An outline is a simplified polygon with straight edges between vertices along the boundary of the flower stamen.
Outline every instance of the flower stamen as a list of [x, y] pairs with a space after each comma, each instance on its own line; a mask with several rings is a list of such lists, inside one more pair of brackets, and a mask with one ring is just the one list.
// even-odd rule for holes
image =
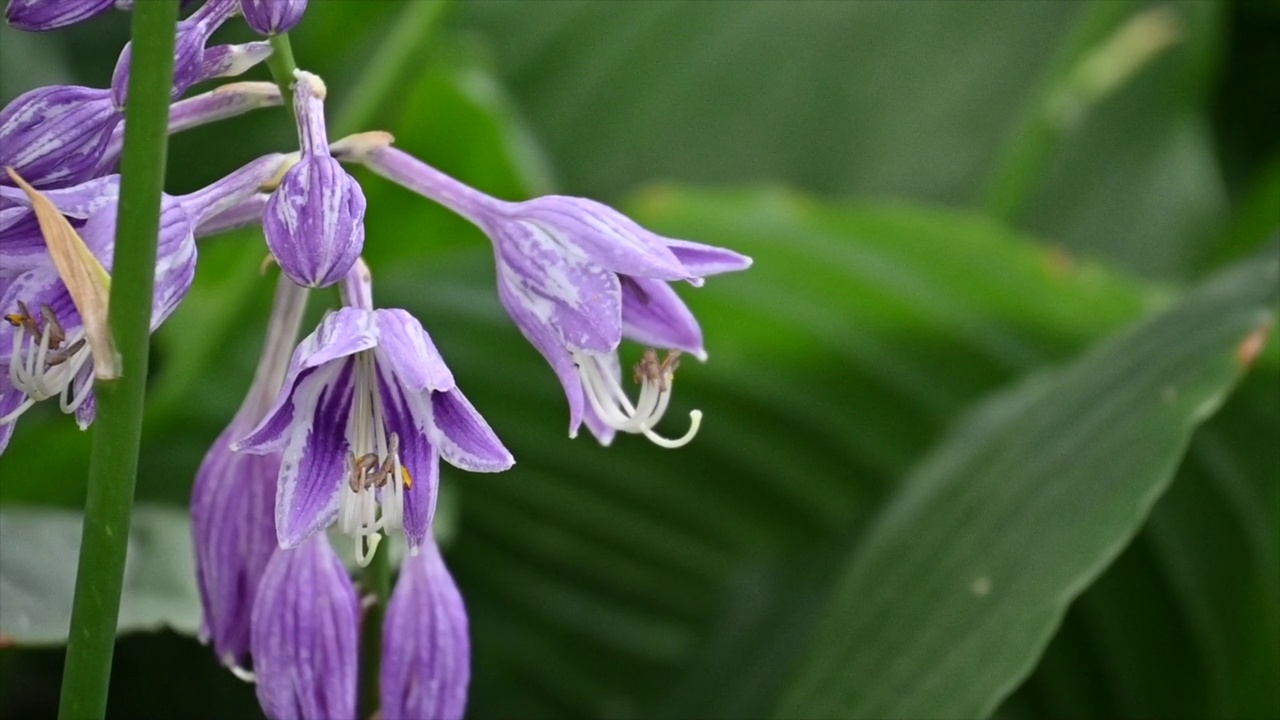
[[660, 362], [655, 349], [646, 349], [641, 360], [635, 366], [633, 376], [636, 382], [642, 386], [634, 406], [626, 395], [614, 369], [606, 361], [605, 356], [574, 350], [573, 356], [581, 378], [586, 398], [602, 421], [614, 430], [642, 435], [661, 447], [676, 448], [685, 445], [695, 436], [700, 426], [702, 412], [695, 410], [690, 412], [691, 426], [682, 437], [671, 439], [659, 435], [652, 430], [665, 414], [670, 399], [675, 372], [679, 364], [679, 351], [672, 350]]
[[60, 395], [60, 408], [67, 413], [75, 412], [86, 400], [93, 384], [86, 378], [77, 385], [76, 380], [81, 370], [92, 357], [81, 328], [69, 335], [58, 319], [55, 311], [47, 304], [41, 305], [39, 321], [24, 302], [18, 301], [18, 312], [4, 315], [4, 320], [14, 327], [12, 352], [9, 365], [9, 378], [12, 385], [28, 397], [17, 408], [0, 418], [0, 424], [12, 423], [36, 402]]
[[400, 459], [400, 438], [394, 431], [388, 434], [372, 354], [366, 352], [356, 356], [354, 402], [348, 430], [349, 445], [347, 486], [350, 491], [341, 493], [339, 517], [339, 529], [355, 539], [357, 563], [363, 568], [371, 561], [383, 533], [400, 528], [403, 524], [404, 484], [388, 481], [392, 478], [409, 476]]

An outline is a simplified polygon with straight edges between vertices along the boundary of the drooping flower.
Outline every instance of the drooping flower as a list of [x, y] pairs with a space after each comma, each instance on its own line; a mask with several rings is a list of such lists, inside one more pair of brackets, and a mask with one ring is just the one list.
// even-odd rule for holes
[[193, 542], [196, 554], [196, 569], [203, 611], [202, 636], [212, 642], [216, 654], [222, 663], [243, 677], [250, 651], [251, 613], [261, 577], [278, 545], [274, 528], [274, 496], [280, 465], [280, 453], [256, 455], [231, 452], [230, 444], [250, 431], [267, 412], [284, 379], [306, 301], [306, 292], [284, 278], [279, 282], [261, 358], [253, 383], [238, 412], [207, 453], [196, 476], [191, 499]]
[[247, 24], [259, 34], [268, 36], [287, 32], [299, 23], [306, 9], [307, 0], [241, 0], [241, 9]]
[[336, 521], [342, 531], [354, 538], [358, 562], [368, 564], [383, 533], [403, 529], [412, 551], [426, 543], [436, 500], [440, 456], [460, 469], [481, 472], [505, 471], [514, 459], [460, 390], [421, 323], [404, 310], [373, 309], [368, 269], [360, 261], [341, 285], [345, 307], [326, 316], [317, 331], [303, 340], [294, 353], [284, 387], [270, 412], [254, 431], [232, 447], [237, 451], [255, 453], [283, 452], [276, 503], [276, 527], [281, 547], [293, 547]]
[[467, 614], [461, 595], [434, 542], [429, 540], [418, 554], [404, 558], [399, 578], [388, 605], [382, 630], [382, 657], [379, 688], [382, 718], [461, 720], [465, 711], [470, 673], [470, 646]]
[[[11, 408], [0, 417], [0, 425], [12, 425], [33, 403], [59, 396], [62, 412], [75, 413], [81, 429], [89, 425], [93, 418], [91, 345], [86, 341], [86, 328], [72, 297], [53, 262], [31, 254], [32, 240], [13, 236], [0, 244], [0, 257], [29, 268], [13, 276], [0, 299], [0, 372], [7, 373], [9, 382], [0, 388], [0, 407]], [[153, 332], [178, 307], [194, 280], [196, 253], [194, 233], [198, 225], [257, 193], [258, 188], [276, 174], [284, 156], [267, 154], [209, 186], [185, 196], [162, 196], [151, 326]], [[110, 274], [114, 249], [119, 177], [112, 175], [69, 188], [43, 193], [71, 222], [87, 252]], [[0, 187], [0, 198], [24, 208], [31, 206], [27, 195], [12, 187]]]
[[262, 575], [252, 613], [251, 642], [257, 697], [269, 720], [355, 719], [360, 617], [358, 597], [344, 566], [323, 533], [317, 533], [293, 549], [277, 549]]
[[95, 16], [112, 7], [114, 0], [9, 0], [5, 13], [6, 20], [13, 26], [19, 29], [29, 31], [46, 31], [68, 26]]
[[[370, 169], [447, 207], [472, 222], [489, 235], [495, 250], [500, 300], [527, 339], [538, 349], [556, 371], [569, 401], [571, 436], [584, 421], [601, 442], [608, 445], [616, 431], [643, 434], [654, 442], [671, 448], [686, 443], [696, 431], [701, 415], [694, 410], [690, 430], [676, 441], [661, 437], [652, 430], [666, 411], [680, 351], [705, 360], [701, 331], [692, 314], [668, 284], [679, 279], [699, 286], [705, 276], [749, 268], [750, 258], [722, 248], [656, 235], [603, 204], [578, 197], [548, 196], [517, 203], [498, 200], [465, 185], [389, 145], [389, 135], [367, 134], [336, 142], [334, 150], [341, 158], [363, 162]], [[642, 390], [634, 404], [623, 391], [617, 349], [623, 337], [672, 350], [663, 360], [647, 351], [633, 373]]]
[[294, 99], [301, 149], [300, 161], [287, 171], [269, 201], [264, 218], [264, 233], [268, 246], [283, 271], [298, 284], [307, 287], [323, 287], [336, 283], [344, 277], [361, 253], [364, 240], [365, 197], [358, 184], [330, 154], [325, 124], [323, 101], [327, 91], [320, 77], [298, 70], [295, 74]]

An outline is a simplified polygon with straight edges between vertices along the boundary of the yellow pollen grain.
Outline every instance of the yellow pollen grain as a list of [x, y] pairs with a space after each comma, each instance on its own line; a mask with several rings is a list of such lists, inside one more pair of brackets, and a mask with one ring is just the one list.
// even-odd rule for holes
[[411, 476], [407, 468], [402, 466], [401, 469], [401, 474], [403, 483], [406, 488], [411, 488], [413, 481]]

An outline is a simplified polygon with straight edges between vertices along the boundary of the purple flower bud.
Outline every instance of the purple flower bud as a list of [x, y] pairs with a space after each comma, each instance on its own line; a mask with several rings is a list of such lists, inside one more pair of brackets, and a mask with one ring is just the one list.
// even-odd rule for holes
[[249, 656], [251, 613], [260, 579], [277, 546], [274, 519], [274, 495], [281, 460], [278, 453], [255, 455], [232, 453], [230, 443], [251, 430], [269, 408], [288, 370], [288, 361], [306, 303], [306, 292], [283, 277], [277, 288], [266, 339], [254, 381], [237, 414], [206, 455], [194, 483], [191, 505], [198, 578], [204, 615], [203, 635], [212, 641], [217, 657], [233, 671], [243, 667]]
[[366, 201], [359, 185], [330, 154], [323, 115], [324, 84], [316, 75], [297, 70], [294, 99], [301, 146], [301, 157], [298, 163], [288, 170], [268, 202], [264, 218], [264, 231], [267, 244], [284, 273], [303, 287], [322, 287], [334, 284], [344, 277], [360, 254], [363, 246]]
[[[112, 102], [110, 91], [76, 86], [48, 86], [27, 92], [10, 102], [0, 113], [0, 168], [10, 167], [36, 188], [43, 189], [76, 185], [93, 177], [103, 160], [116, 127], [123, 118]], [[0, 186], [13, 186], [7, 175], [0, 175]]]
[[[178, 22], [176, 31], [174, 63], [174, 76], [171, 97], [178, 98], [191, 86], [212, 76], [205, 73], [205, 47], [211, 35], [237, 11], [237, 0], [209, 0], [187, 19]], [[123, 49], [114, 70], [111, 85], [112, 97], [117, 107], [124, 108], [127, 98], [127, 89], [131, 62], [132, 42]]]
[[356, 691], [360, 610], [357, 596], [346, 570], [324, 535], [319, 533], [293, 550], [278, 549], [270, 560], [261, 579], [251, 618], [251, 644], [258, 700], [270, 720], [309, 720], [313, 718], [354, 718], [356, 714]]
[[245, 667], [250, 651], [250, 619], [259, 581], [277, 546], [274, 529], [274, 491], [280, 460], [279, 455], [249, 455], [232, 452], [229, 448], [232, 441], [252, 427], [240, 413], [219, 436], [205, 457], [195, 479], [191, 498], [192, 524], [197, 574], [203, 611], [202, 635], [211, 640], [217, 657], [226, 666], [236, 668]]
[[416, 718], [436, 720], [459, 720], [464, 716], [470, 673], [470, 648], [467, 613], [462, 598], [434, 542], [427, 542], [415, 556], [405, 557], [397, 584], [389, 602], [384, 622], [380, 688], [381, 715], [385, 718]]
[[87, 19], [103, 12], [112, 6], [114, 0], [10, 0], [5, 12], [6, 20], [16, 28], [28, 31], [45, 31], [64, 27]]
[[299, 23], [306, 9], [307, 4], [306, 0], [241, 0], [242, 13], [247, 24], [259, 34], [269, 36], [287, 32]]

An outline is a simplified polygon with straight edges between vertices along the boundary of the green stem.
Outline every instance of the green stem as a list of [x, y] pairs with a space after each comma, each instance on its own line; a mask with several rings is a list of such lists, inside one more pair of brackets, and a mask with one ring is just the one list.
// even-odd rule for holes
[[59, 710], [60, 719], [103, 718], [105, 713], [130, 526], [142, 424], [159, 219], [167, 150], [167, 131], [178, 0], [136, 3], [132, 21], [133, 58], [128, 88], [121, 184], [108, 320], [121, 359], [121, 377], [95, 382], [97, 413], [92, 442], [84, 522]]
[[294, 72], [297, 68], [288, 34], [286, 33], [271, 37], [270, 42], [274, 53], [266, 60], [273, 79], [281, 91], [284, 106], [292, 119], [294, 112], [292, 86], [294, 79]]
[[453, 5], [449, 0], [422, 0], [407, 3], [396, 17], [390, 34], [367, 64], [359, 82], [354, 86], [344, 102], [334, 124], [336, 138], [365, 129], [378, 110], [404, 81], [405, 71], [428, 45], [428, 40], [437, 27], [446, 10]]
[[391, 589], [391, 572], [388, 557], [390, 543], [384, 539], [383, 545], [375, 555], [369, 566], [363, 570], [360, 584], [364, 593], [374, 595], [376, 600], [365, 612], [362, 626], [360, 696], [360, 717], [371, 717], [380, 707], [379, 692], [382, 628], [387, 603]]

